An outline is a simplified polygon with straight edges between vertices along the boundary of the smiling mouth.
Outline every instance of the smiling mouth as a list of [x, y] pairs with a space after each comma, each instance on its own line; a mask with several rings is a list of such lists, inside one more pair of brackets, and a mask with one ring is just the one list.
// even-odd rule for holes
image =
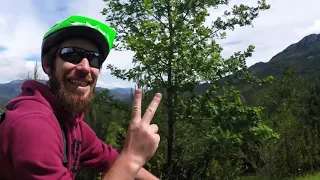
[[78, 80], [68, 79], [68, 82], [74, 85], [79, 85], [77, 86], [85, 87], [89, 85], [89, 82], [85, 81]]

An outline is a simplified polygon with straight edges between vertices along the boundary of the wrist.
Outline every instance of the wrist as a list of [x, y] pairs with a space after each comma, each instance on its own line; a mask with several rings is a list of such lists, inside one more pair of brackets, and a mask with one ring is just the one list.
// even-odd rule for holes
[[159, 178], [158, 178], [142, 167], [139, 171], [135, 179], [138, 180], [159, 180]]
[[128, 160], [128, 157], [124, 154], [120, 154], [108, 171], [104, 174], [102, 179], [104, 180], [111, 179], [136, 179], [141, 168], [141, 167], [134, 163], [130, 160]]
[[138, 162], [134, 157], [130, 156], [125, 153], [122, 152], [123, 153], [119, 154], [119, 157], [118, 158], [120, 162], [118, 163], [125, 164], [126, 168], [128, 171], [133, 173], [133, 174], [137, 175], [142, 166], [138, 163]]

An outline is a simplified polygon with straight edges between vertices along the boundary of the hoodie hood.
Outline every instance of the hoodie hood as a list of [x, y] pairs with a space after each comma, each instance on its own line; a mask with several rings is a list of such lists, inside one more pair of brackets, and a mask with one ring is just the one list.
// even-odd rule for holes
[[65, 111], [56, 98], [50, 89], [48, 85], [39, 82], [34, 80], [28, 80], [23, 83], [21, 90], [23, 91], [20, 94], [20, 95], [8, 102], [7, 106], [6, 104], [6, 109], [10, 110], [14, 110], [15, 109], [19, 106], [26, 106], [31, 105], [30, 101], [40, 103], [46, 106], [54, 112], [58, 119], [60, 119], [67, 122], [79, 123], [79, 122], [83, 121], [84, 117], [83, 113], [73, 118], [72, 117], [69, 112]]

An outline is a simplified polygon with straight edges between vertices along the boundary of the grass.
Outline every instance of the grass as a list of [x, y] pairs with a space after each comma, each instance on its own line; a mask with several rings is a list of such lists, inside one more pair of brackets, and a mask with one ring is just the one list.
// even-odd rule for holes
[[[291, 180], [320, 180], [320, 173], [316, 173], [316, 174], [304, 176], [305, 177], [301, 177], [293, 179]], [[263, 178], [256, 176], [255, 177], [251, 177], [241, 178], [241, 180], [263, 180], [261, 179], [265, 180]]]
[[316, 174], [307, 176], [298, 178], [295, 180], [320, 180], [320, 173], [318, 173]]
[[261, 178], [257, 176], [251, 176], [253, 177], [249, 177], [241, 178], [241, 180], [260, 180]]

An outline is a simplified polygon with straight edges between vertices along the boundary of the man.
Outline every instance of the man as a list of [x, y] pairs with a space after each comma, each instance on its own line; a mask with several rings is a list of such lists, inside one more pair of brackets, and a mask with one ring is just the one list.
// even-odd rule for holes
[[103, 179], [127, 180], [132, 179], [158, 179], [142, 167], [153, 155], [157, 149], [160, 137], [157, 133], [158, 127], [150, 123], [161, 99], [161, 94], [157, 93], [143, 117], [141, 117], [141, 90], [136, 90], [133, 103], [131, 124], [128, 130], [124, 146], [119, 155], [116, 150], [99, 140], [93, 131], [83, 120], [84, 114], [88, 109], [92, 100], [100, 68], [110, 52], [116, 34], [114, 30], [99, 21], [81, 16], [72, 16], [61, 21], [51, 28], [44, 36], [42, 47], [42, 66], [44, 71], [49, 77], [48, 86], [32, 80], [27, 81], [23, 84], [21, 94], [6, 105], [6, 112], [0, 127], [0, 179], [20, 179], [27, 180], [31, 179], [56, 180], [61, 179], [65, 180], [74, 179], [80, 165], [103, 173]]

